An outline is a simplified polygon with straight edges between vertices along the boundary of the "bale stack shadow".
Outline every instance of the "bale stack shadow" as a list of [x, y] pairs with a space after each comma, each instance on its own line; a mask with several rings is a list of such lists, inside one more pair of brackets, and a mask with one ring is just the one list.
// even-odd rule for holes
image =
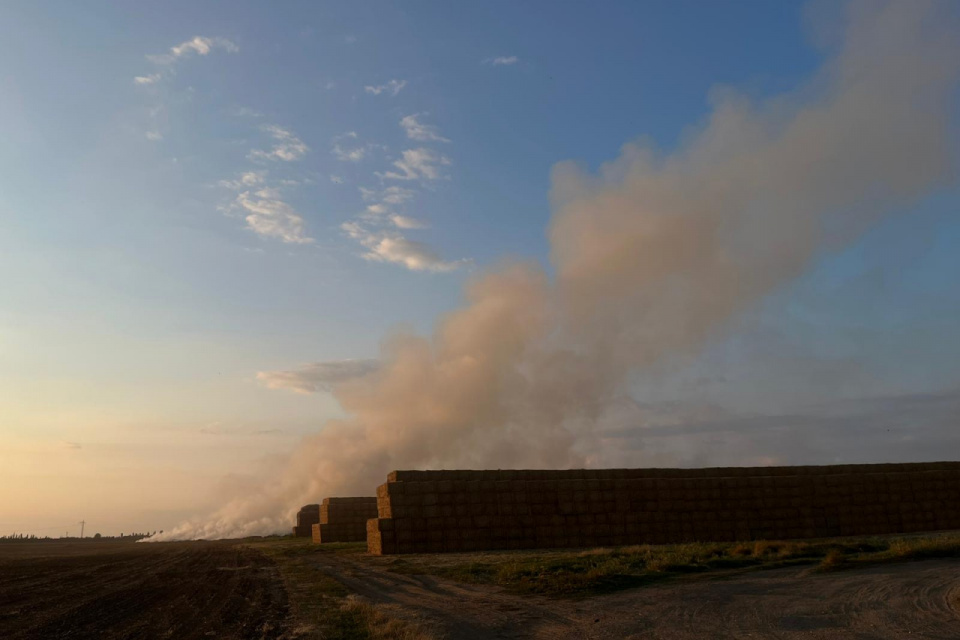
[[312, 536], [313, 542], [319, 544], [333, 542], [361, 542], [366, 540], [366, 525], [368, 520], [378, 516], [377, 497], [333, 497], [324, 499], [319, 508], [319, 521], [312, 526]]
[[710, 541], [813, 538], [960, 529], [960, 462], [933, 463], [692, 469], [518, 470], [490, 471], [393, 471], [376, 492], [377, 517], [367, 522], [368, 552], [378, 555], [405, 553], [463, 552], [502, 549], [561, 548]]

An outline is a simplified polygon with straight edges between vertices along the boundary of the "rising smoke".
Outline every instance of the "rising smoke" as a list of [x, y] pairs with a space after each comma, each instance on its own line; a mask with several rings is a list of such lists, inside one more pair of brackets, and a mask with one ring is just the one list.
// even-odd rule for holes
[[433, 337], [398, 332], [384, 342], [379, 363], [337, 381], [331, 390], [349, 417], [330, 421], [294, 453], [284, 474], [255, 494], [237, 497], [208, 518], [181, 526], [163, 537], [229, 537], [285, 530], [298, 506], [331, 495], [370, 495], [392, 468], [471, 467], [567, 467], [588, 463], [583, 452], [604, 409], [627, 392], [630, 373], [659, 362], [668, 354], [694, 352], [746, 307], [801, 274], [819, 254], [844, 247], [877, 222], [954, 179], [952, 124], [960, 62], [960, 39], [949, 7], [919, 0], [897, 3], [866, 2], [849, 7], [844, 35], [814, 78], [796, 90], [758, 103], [726, 86], [711, 92], [712, 112], [673, 153], [665, 155], [645, 144], [628, 144], [619, 157], [594, 175], [568, 162], [553, 168], [551, 199], [554, 212], [549, 231], [555, 277], [550, 279], [537, 264], [504, 264], [469, 284], [464, 307], [438, 320]]

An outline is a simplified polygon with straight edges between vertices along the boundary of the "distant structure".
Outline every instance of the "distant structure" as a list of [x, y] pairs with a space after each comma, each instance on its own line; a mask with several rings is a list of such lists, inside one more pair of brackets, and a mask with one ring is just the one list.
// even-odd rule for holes
[[394, 471], [377, 491], [377, 517], [367, 523], [368, 552], [378, 554], [473, 551], [499, 549], [566, 548], [636, 544], [834, 537], [960, 529], [960, 462], [936, 463], [692, 469], [519, 470], [491, 471]]
[[324, 499], [320, 509], [319, 523], [312, 525], [312, 541], [319, 544], [334, 542], [361, 542], [366, 540], [367, 530], [367, 520], [378, 517], [377, 497], [333, 497]]
[[292, 529], [294, 537], [310, 537], [312, 533], [312, 525], [318, 523], [320, 518], [320, 504], [309, 504], [303, 506], [298, 512], [296, 517], [297, 523]]

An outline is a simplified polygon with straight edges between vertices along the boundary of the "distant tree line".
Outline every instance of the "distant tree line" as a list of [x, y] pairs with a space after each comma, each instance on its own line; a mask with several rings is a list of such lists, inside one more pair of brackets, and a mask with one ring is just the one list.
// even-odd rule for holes
[[[80, 540], [79, 536], [56, 536], [58, 537], [44, 536], [41, 537], [34, 534], [12, 533], [12, 534], [0, 536], [0, 543], [35, 542], [49, 541]], [[81, 540], [98, 540], [102, 541], [109, 540], [135, 541], [150, 537], [164, 531], [160, 530], [152, 533], [148, 532], [144, 533], [134, 533], [126, 534], [122, 533], [118, 536], [104, 536], [99, 533], [90, 536], [86, 536]]]

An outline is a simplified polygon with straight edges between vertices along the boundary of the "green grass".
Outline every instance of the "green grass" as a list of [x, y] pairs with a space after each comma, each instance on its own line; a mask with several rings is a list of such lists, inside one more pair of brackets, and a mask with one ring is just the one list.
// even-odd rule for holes
[[344, 585], [320, 569], [316, 560], [321, 554], [340, 554], [359, 555], [366, 551], [366, 543], [339, 543], [320, 546], [312, 544], [309, 540], [288, 538], [253, 541], [248, 545], [273, 559], [281, 572], [294, 614], [301, 626], [293, 633], [296, 638], [321, 638], [325, 640], [429, 640], [430, 636], [417, 626], [390, 616], [378, 606], [365, 601], [349, 591]]
[[818, 565], [816, 570], [823, 571], [930, 557], [960, 557], [960, 534], [892, 538], [855, 538], [808, 541], [761, 541], [746, 543], [696, 543], [654, 546], [650, 545], [579, 551], [510, 552], [477, 554], [465, 562], [449, 561], [450, 556], [428, 556], [396, 557], [386, 567], [394, 572], [431, 574], [466, 582], [500, 585], [515, 593], [560, 596], [590, 595], [624, 589], [694, 574], [718, 576], [735, 571], [767, 569], [796, 565]]

